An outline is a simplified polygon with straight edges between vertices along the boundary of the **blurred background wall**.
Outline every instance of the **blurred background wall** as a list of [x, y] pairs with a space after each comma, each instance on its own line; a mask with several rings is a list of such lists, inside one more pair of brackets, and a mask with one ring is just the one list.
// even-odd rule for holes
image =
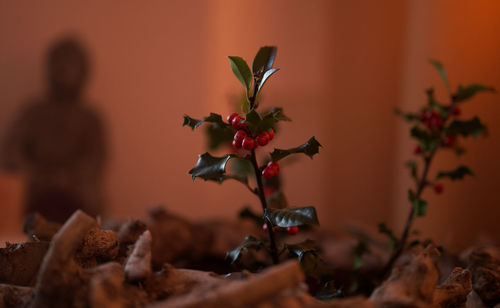
[[[191, 180], [187, 173], [204, 149], [203, 134], [181, 127], [183, 113], [199, 118], [211, 111], [226, 114], [232, 111], [232, 103], [242, 87], [232, 75], [226, 55], [240, 55], [249, 61], [262, 44], [279, 46], [276, 64], [281, 70], [269, 81], [263, 94], [263, 105], [282, 106], [294, 122], [284, 125], [275, 146], [284, 148], [298, 145], [314, 134], [323, 146], [313, 161], [305, 158], [284, 170], [287, 194], [291, 205], [316, 205], [323, 227], [335, 228], [353, 222], [374, 228], [378, 222], [385, 221], [399, 229], [408, 209], [406, 194], [410, 181], [402, 165], [412, 154], [413, 145], [408, 139], [408, 126], [392, 114], [393, 106], [416, 110], [425, 100], [424, 89], [434, 84], [441, 96], [444, 90], [438, 76], [428, 64], [428, 58], [440, 59], [447, 68], [453, 89], [458, 83], [481, 82], [500, 89], [500, 3], [495, 1], [412, 0], [356, 1], [147, 1], [72, 2], [52, 0], [43, 2], [27, 1], [0, 1], [0, 139], [25, 101], [43, 91], [43, 63], [46, 48], [61, 35], [75, 34], [87, 44], [93, 60], [93, 76], [86, 94], [107, 121], [111, 154], [106, 177], [107, 215], [119, 218], [144, 215], [148, 207], [163, 204], [173, 211], [193, 219], [220, 216], [233, 217], [243, 204], [250, 203], [257, 208], [258, 202], [238, 183], [217, 184]], [[484, 235], [498, 239], [499, 195], [496, 190], [500, 179], [500, 122], [500, 104], [498, 95], [482, 95], [463, 107], [464, 118], [477, 113], [489, 126], [490, 138], [466, 142], [469, 151], [459, 162], [469, 164], [477, 176], [458, 183], [445, 183], [445, 192], [442, 196], [426, 195], [430, 202], [427, 218], [419, 220], [418, 228], [441, 244], [454, 249], [461, 248]], [[0, 232], [5, 239], [20, 233], [23, 176], [2, 173], [0, 177]], [[439, 156], [435, 167], [454, 167], [459, 161], [453, 155]]]

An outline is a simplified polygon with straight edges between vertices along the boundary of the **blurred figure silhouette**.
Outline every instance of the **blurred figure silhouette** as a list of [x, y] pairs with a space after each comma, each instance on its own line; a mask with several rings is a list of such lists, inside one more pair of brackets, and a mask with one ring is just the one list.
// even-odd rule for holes
[[103, 212], [101, 186], [106, 155], [105, 131], [103, 123], [98, 114], [84, 104], [83, 91], [88, 80], [90, 67], [89, 59], [83, 46], [74, 38], [68, 37], [58, 41], [49, 49], [46, 63], [47, 91], [45, 96], [29, 104], [15, 121], [8, 132], [3, 149], [4, 165], [10, 171], [20, 172], [27, 177], [26, 213], [38, 212], [51, 220], [62, 222], [66, 219], [78, 208], [94, 216]]

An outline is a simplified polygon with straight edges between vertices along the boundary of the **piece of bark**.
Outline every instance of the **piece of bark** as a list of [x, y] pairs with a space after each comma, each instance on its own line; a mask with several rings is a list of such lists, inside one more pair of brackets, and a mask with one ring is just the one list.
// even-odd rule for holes
[[467, 296], [472, 290], [472, 283], [471, 274], [469, 270], [458, 267], [457, 266], [450, 274], [443, 284], [437, 286], [434, 292], [433, 302], [440, 307], [446, 308], [448, 307], [452, 308], [453, 307], [460, 308], [464, 307], [467, 300]]
[[21, 286], [30, 286], [34, 285], [38, 271], [49, 246], [49, 242], [25, 242], [27, 243], [13, 244], [9, 244], [4, 248], [0, 248], [0, 283], [11, 284]]
[[471, 251], [468, 257], [468, 268], [472, 272], [473, 289], [478, 294], [485, 306], [492, 307], [500, 303], [500, 247], [478, 247]]
[[79, 264], [86, 268], [105, 262], [114, 260], [117, 256], [119, 251], [119, 245], [118, 236], [115, 231], [108, 230], [104, 230], [99, 227], [94, 227], [89, 230], [85, 236], [76, 254], [76, 259]]
[[50, 241], [52, 238], [61, 227], [62, 225], [55, 222], [51, 222], [46, 219], [41, 215], [37, 213], [34, 213], [27, 216], [24, 222], [23, 228], [23, 232], [28, 235], [30, 239], [34, 236], [38, 239], [42, 241]]
[[278, 265], [274, 266], [246, 280], [238, 281], [233, 281], [226, 283], [218, 284], [212, 288], [207, 288], [207, 286], [202, 290], [195, 289], [191, 292], [182, 296], [178, 296], [166, 301], [155, 304], [151, 306], [159, 308], [164, 307], [174, 308], [179, 307], [187, 308], [196, 307], [212, 308], [221, 307], [231, 308], [244, 307], [251, 307], [268, 299], [286, 289], [294, 287], [303, 282], [305, 278], [301, 268], [298, 262], [294, 260]]
[[86, 293], [88, 292], [87, 287], [88, 279], [79, 266], [75, 263], [73, 258], [77, 249], [90, 229], [97, 226], [96, 220], [79, 210], [77, 210], [65, 223], [59, 231], [54, 236], [40, 268], [35, 289], [35, 296], [30, 307], [83, 307], [87, 305]]
[[434, 290], [439, 277], [438, 271], [434, 263], [433, 258], [439, 255], [439, 251], [434, 247], [430, 246], [414, 257], [408, 264], [403, 264], [396, 267], [392, 270], [390, 277], [379, 286], [373, 293], [370, 298], [374, 301], [376, 305], [380, 305], [390, 307], [418, 307], [432, 305]]
[[95, 273], [90, 280], [89, 289], [89, 301], [90, 307], [95, 308], [107, 307], [112, 308], [119, 308], [126, 307], [127, 303], [124, 296], [124, 289], [123, 285], [125, 278], [124, 272], [122, 266], [118, 263], [114, 262], [110, 262], [101, 265], [91, 270]]
[[133, 282], [143, 280], [147, 278], [152, 272], [152, 266], [151, 262], [152, 256], [151, 252], [152, 238], [150, 231], [146, 230], [139, 238], [136, 242], [133, 250], [131, 254], [127, 260], [125, 266], [125, 273], [127, 280]]
[[6, 284], [0, 284], [0, 307], [25, 307], [31, 297], [33, 292], [33, 288], [29, 287], [25, 287]]

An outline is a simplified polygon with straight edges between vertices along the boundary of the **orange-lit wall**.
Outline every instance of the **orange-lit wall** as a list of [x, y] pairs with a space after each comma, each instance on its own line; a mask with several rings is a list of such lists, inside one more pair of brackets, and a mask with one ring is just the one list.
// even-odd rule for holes
[[[287, 195], [292, 205], [317, 205], [323, 226], [337, 227], [353, 221], [373, 226], [383, 219], [395, 225], [407, 211], [406, 192], [409, 182], [401, 165], [411, 154], [412, 145], [407, 138], [407, 127], [392, 115], [393, 105], [413, 109], [424, 101], [423, 88], [440, 82], [437, 75], [427, 63], [428, 58], [441, 59], [448, 69], [452, 85], [476, 81], [490, 84], [500, 89], [499, 5], [494, 1], [327, 1], [182, 1], [114, 2], [88, 1], [84, 3], [51, 0], [43, 3], [28, 1], [0, 2], [0, 137], [23, 101], [41, 91], [43, 54], [49, 43], [60, 35], [72, 32], [79, 34], [89, 46], [94, 60], [94, 77], [87, 93], [108, 121], [111, 155], [107, 179], [109, 214], [118, 217], [142, 216], [148, 207], [162, 203], [179, 213], [192, 218], [222, 215], [230, 218], [248, 199], [256, 207], [257, 201], [238, 183], [217, 184], [191, 181], [186, 172], [196, 163], [196, 155], [204, 150], [202, 133], [180, 127], [183, 113], [199, 117], [213, 111], [225, 114], [231, 110], [230, 98], [239, 95], [240, 85], [230, 71], [226, 55], [240, 55], [249, 60], [262, 44], [279, 45], [276, 65], [282, 69], [265, 87], [263, 104], [283, 106], [293, 122], [285, 125], [275, 145], [282, 147], [296, 146], [314, 134], [324, 146], [314, 160], [304, 159], [284, 170]], [[500, 108], [498, 96], [484, 95], [464, 107], [464, 116], [478, 113], [490, 126], [490, 138], [468, 143], [470, 151], [462, 160], [473, 168], [478, 177], [453, 185], [445, 183], [446, 193], [437, 199], [429, 193], [429, 217], [420, 221], [418, 227], [450, 247], [459, 247], [473, 241], [480, 232], [497, 233], [498, 195], [495, 190], [499, 179], [500, 129], [498, 122]], [[2, 174], [0, 189], [0, 207], [20, 202], [21, 182]], [[442, 155], [437, 164], [452, 168], [457, 162], [454, 157]], [[19, 217], [10, 205], [3, 216]]]

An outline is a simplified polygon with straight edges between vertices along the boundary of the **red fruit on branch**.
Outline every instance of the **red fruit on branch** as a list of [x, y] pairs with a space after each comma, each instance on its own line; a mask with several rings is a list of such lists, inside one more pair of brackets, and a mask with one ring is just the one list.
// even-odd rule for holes
[[262, 176], [267, 179], [269, 179], [275, 176], [276, 174], [276, 173], [275, 169], [269, 167], [265, 167], [263, 171], [262, 172]]
[[444, 140], [444, 145], [448, 147], [452, 147], [454, 145], [456, 138], [456, 136], [454, 135], [448, 135], [450, 136], [446, 136]]
[[436, 184], [434, 187], [434, 191], [438, 194], [441, 194], [444, 190], [444, 189], [443, 185], [439, 183], [440, 184]]
[[260, 146], [264, 146], [268, 144], [270, 139], [269, 137], [269, 133], [267, 132], [262, 132], [257, 136], [256, 140], [257, 142]]
[[279, 162], [269, 162], [267, 166], [269, 168], [270, 168], [274, 169], [276, 174], [278, 174], [280, 170], [280, 166]]
[[430, 129], [432, 130], [439, 129], [442, 127], [443, 123], [443, 119], [441, 115], [435, 112], [432, 112], [428, 119], [425, 121], [425, 125]]
[[227, 119], [228, 123], [232, 124], [233, 119], [237, 116], [238, 116], [238, 113], [231, 113], [231, 114], [227, 116]]
[[247, 133], [243, 130], [238, 130], [235, 134], [233, 139], [236, 141], [240, 142], [240, 144], [247, 135]]
[[232, 145], [234, 149], [241, 149], [242, 147], [242, 140], [233, 140]]
[[292, 226], [294, 227], [288, 227], [287, 230], [288, 234], [291, 235], [296, 235], [298, 233], [299, 229], [297, 226]]
[[246, 150], [250, 150], [254, 149], [255, 144], [255, 140], [252, 138], [247, 136], [243, 138], [242, 147]]
[[274, 137], [274, 130], [272, 129], [270, 129], [268, 133], [269, 137], [269, 140], [272, 140]]
[[413, 151], [414, 154], [417, 155], [421, 154], [422, 152], [422, 150], [420, 146], [418, 145], [416, 145]]
[[267, 223], [265, 223], [262, 225], [262, 229], [265, 231], [267, 231], [268, 230]]

